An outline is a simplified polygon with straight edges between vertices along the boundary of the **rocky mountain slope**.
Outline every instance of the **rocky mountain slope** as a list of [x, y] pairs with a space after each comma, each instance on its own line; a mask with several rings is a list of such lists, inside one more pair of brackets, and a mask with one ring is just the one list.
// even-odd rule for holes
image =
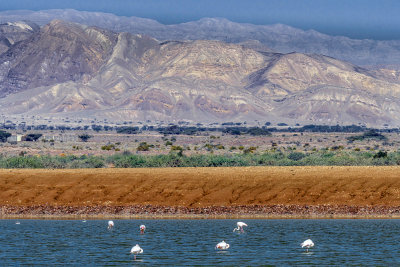
[[400, 85], [399, 72], [395, 70], [370, 70], [330, 57], [313, 54], [291, 53], [287, 54], [249, 48], [249, 44], [260, 48], [259, 43], [236, 44], [205, 40], [189, 41], [160, 41], [149, 36], [113, 32], [99, 28], [55, 20], [10, 46], [0, 57], [0, 109], [1, 114], [41, 115], [53, 117], [104, 118], [113, 121], [128, 121], [160, 120], [167, 121], [190, 120], [194, 122], [235, 121], [265, 121], [294, 123], [365, 124], [371, 126], [400, 125]]
[[306, 31], [281, 24], [271, 25], [256, 25], [232, 22], [222, 18], [206, 18], [196, 21], [173, 25], [164, 25], [153, 20], [134, 17], [121, 17], [104, 13], [79, 11], [67, 9], [63, 10], [21, 11], [10, 11], [0, 12], [0, 23], [27, 20], [32, 21], [40, 25], [44, 25], [55, 19], [59, 19], [103, 28], [117, 32], [129, 32], [135, 34], [145, 34], [160, 40], [218, 40], [230, 43], [238, 43], [253, 40], [259, 41], [263, 45], [278, 52], [285, 53], [295, 52], [320, 54], [351, 62], [354, 64], [372, 67], [379, 66], [388, 66], [400, 69], [400, 41], [357, 40], [341, 36], [331, 36], [312, 30]]
[[11, 46], [17, 42], [24, 40], [30, 37], [32, 34], [40, 29], [38, 25], [33, 23], [19, 21], [17, 22], [9, 22], [0, 24], [0, 54], [6, 52]]
[[0, 55], [0, 85], [1, 91], [0, 96], [40, 86], [51, 85], [62, 82], [69, 81], [76, 81], [82, 79], [86, 75], [90, 75], [97, 71], [109, 56], [116, 42], [116, 35], [112, 33], [91, 27], [54, 20], [50, 24], [45, 26], [39, 31], [32, 35], [28, 38], [15, 44], [4, 53]]

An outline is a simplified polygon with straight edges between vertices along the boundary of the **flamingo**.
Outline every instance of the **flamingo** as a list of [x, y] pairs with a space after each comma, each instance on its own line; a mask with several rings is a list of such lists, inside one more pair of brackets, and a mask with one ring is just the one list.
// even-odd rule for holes
[[140, 232], [143, 234], [145, 232], [146, 228], [146, 226], [144, 225], [140, 225]]
[[315, 247], [314, 246], [314, 244], [312, 240], [310, 239], [305, 240], [302, 244], [301, 242], [301, 247], [304, 248], [308, 249], [307, 250], [306, 249], [307, 253], [309, 248]]
[[222, 250], [226, 250], [231, 246], [228, 244], [224, 241], [223, 241], [219, 243], [218, 243], [215, 248], [218, 249]]
[[114, 226], [114, 222], [110, 220], [109, 222], [108, 220], [108, 228], [109, 230], [113, 228]]
[[85, 223], [86, 223], [86, 219], [83, 219], [82, 222]]
[[233, 232], [241, 230], [239, 231], [244, 232], [243, 227], [245, 226], [247, 227], [248, 225], [246, 223], [242, 222], [237, 222], [237, 228], [234, 228]]
[[137, 244], [133, 247], [132, 246], [130, 253], [133, 254], [134, 254], [134, 260], [136, 260], [136, 255], [139, 254], [143, 253], [143, 249]]
[[15, 224], [19, 225], [20, 223], [18, 220]]

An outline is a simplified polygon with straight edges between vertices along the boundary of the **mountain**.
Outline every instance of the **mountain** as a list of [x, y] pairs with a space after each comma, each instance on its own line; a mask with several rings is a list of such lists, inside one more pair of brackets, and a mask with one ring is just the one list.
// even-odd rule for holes
[[0, 96], [40, 86], [52, 85], [58, 83], [68, 81], [76, 81], [85, 76], [89, 76], [95, 72], [105, 63], [105, 59], [109, 57], [116, 42], [116, 35], [112, 33], [92, 27], [55, 20], [33, 34], [28, 38], [17, 43], [11, 47], [4, 53], [0, 55]]
[[330, 57], [314, 54], [292, 53], [276, 53], [254, 41], [239, 44], [235, 44], [212, 40], [178, 41], [161, 41], [146, 35], [114, 32], [96, 27], [54, 20], [9, 47], [0, 57], [0, 113], [22, 116], [37, 115], [55, 118], [94, 118], [111, 121], [143, 121], [147, 120], [170, 122], [182, 120], [197, 122], [248, 121], [264, 121], [293, 123], [364, 124], [369, 126], [400, 125], [400, 71], [385, 69], [368, 69]]
[[5, 52], [15, 43], [29, 38], [32, 34], [40, 29], [38, 25], [34, 23], [23, 21], [18, 21], [14, 22], [9, 22], [0, 24], [0, 54]]
[[111, 14], [95, 12], [86, 12], [67, 9], [65, 10], [18, 11], [8, 11], [0, 12], [0, 22], [11, 22], [25, 20], [32, 21], [40, 25], [45, 25], [54, 19], [58, 19], [102, 28], [117, 32], [129, 32], [135, 34], [143, 34], [151, 36], [159, 40], [217, 40], [229, 43], [239, 43], [251, 40], [257, 41], [264, 46], [277, 52], [284, 53], [294, 52], [325, 55], [350, 62], [354, 64], [373, 68], [377, 66], [400, 69], [400, 40], [385, 41], [371, 40], [358, 40], [340, 36], [331, 36], [312, 30], [305, 31], [281, 24], [271, 25], [257, 25], [233, 22], [222, 18], [204, 18], [197, 21], [173, 25], [164, 25], [153, 20], [134, 17], [121, 17]]

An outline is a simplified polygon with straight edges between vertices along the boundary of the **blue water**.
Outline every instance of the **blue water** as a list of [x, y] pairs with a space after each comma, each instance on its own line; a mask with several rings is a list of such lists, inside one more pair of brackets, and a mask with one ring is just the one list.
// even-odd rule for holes
[[[157, 266], [202, 265], [206, 266], [225, 265], [233, 266], [304, 265], [372, 265], [389, 266], [400, 265], [400, 220], [240, 220], [249, 224], [244, 233], [233, 233], [237, 220], [114, 220], [115, 228], [107, 231], [107, 220], [89, 220], [85, 223], [80, 220], [20, 220], [20, 225], [16, 224], [16, 220], [0, 220], [0, 266], [63, 266], [67, 265], [82, 266], [129, 266], [138, 265]], [[139, 244], [144, 251], [135, 262], [129, 252], [134, 244]], [[314, 241], [315, 247], [308, 253], [300, 247], [300, 243], [309, 238]], [[223, 240], [230, 244], [230, 248], [223, 252], [215, 250], [215, 245]], [[139, 224], [146, 224], [146, 234], [139, 234]]]

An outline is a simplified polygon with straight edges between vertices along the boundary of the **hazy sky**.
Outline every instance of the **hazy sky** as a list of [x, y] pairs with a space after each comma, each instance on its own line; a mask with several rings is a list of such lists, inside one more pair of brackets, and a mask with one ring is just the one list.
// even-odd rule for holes
[[86, 11], [96, 11], [112, 13], [117, 15], [142, 17], [154, 19], [165, 24], [172, 24], [196, 20], [205, 17], [223, 17], [236, 22], [244, 22], [256, 24], [268, 24], [281, 23], [304, 29], [314, 29], [321, 32], [333, 35], [342, 35], [354, 38], [387, 39], [400, 39], [400, 0], [394, 0], [67, 0], [1, 0], [0, 11], [19, 9], [39, 10], [46, 9], [60, 9], [69, 8]]

